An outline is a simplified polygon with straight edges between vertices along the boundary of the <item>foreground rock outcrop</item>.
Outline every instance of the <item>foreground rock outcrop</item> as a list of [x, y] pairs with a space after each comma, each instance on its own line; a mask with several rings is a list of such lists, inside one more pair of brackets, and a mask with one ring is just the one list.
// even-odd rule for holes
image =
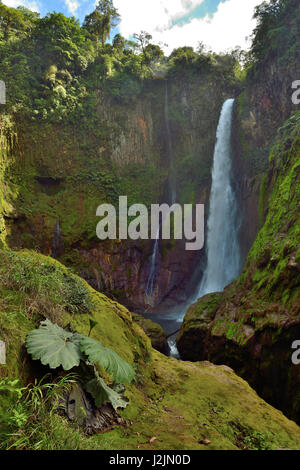
[[169, 344], [168, 346], [167, 336], [165, 332], [161, 326], [150, 319], [145, 318], [141, 315], [134, 313], [132, 316], [133, 320], [141, 327], [149, 338], [150, 338], [152, 347], [158, 351], [164, 354], [168, 355], [170, 351]]
[[271, 152], [269, 170], [265, 173], [261, 187], [259, 205], [265, 221], [248, 256], [242, 275], [222, 293], [211, 294], [200, 300], [188, 310], [178, 338], [178, 348], [183, 359], [196, 361], [208, 359], [218, 364], [227, 364], [248, 381], [264, 399], [281, 409], [294, 420], [300, 421], [300, 366], [292, 363], [292, 343], [300, 338], [300, 253], [299, 249], [300, 231], [299, 206], [300, 148], [300, 116], [299, 111], [288, 120], [281, 129]]
[[[16, 405], [17, 396], [7, 391], [0, 390], [0, 441], [3, 446], [12, 430], [19, 435], [32, 424], [34, 432], [30, 433], [22, 448], [73, 449], [182, 449], [276, 449], [281, 448], [300, 449], [300, 428], [258, 397], [245, 381], [235, 375], [229, 367], [219, 366], [206, 362], [191, 364], [166, 357], [151, 348], [149, 339], [135, 322], [127, 309], [94, 290], [56, 261], [33, 252], [20, 252], [2, 251], [0, 259], [0, 337], [7, 345], [7, 365], [0, 365], [0, 384], [4, 378], [11, 380], [19, 379], [21, 385], [31, 385], [50, 371], [29, 358], [24, 347], [25, 338], [28, 332], [37, 326], [38, 322], [47, 316], [57, 323], [87, 334], [89, 329], [89, 317], [98, 322], [91, 335], [115, 351], [134, 366], [137, 374], [137, 381], [126, 387], [125, 394], [130, 403], [105, 434], [95, 434], [90, 437], [61, 414], [51, 413], [42, 421], [21, 422], [16, 429], [14, 421], [8, 419]], [[17, 439], [10, 435], [10, 445], [18, 447]], [[18, 398], [19, 410], [22, 405], [22, 399]]]

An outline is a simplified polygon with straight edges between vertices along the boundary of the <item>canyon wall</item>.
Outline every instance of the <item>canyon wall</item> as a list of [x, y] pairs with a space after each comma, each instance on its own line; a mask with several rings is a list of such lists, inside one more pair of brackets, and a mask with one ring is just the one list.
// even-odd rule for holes
[[241, 277], [225, 289], [224, 293], [211, 294], [201, 299], [188, 310], [178, 338], [178, 348], [183, 359], [196, 361], [201, 360], [210, 360], [216, 363], [225, 363], [231, 366], [253, 386], [264, 399], [281, 409], [290, 417], [299, 422], [300, 416], [299, 386], [300, 374], [299, 366], [292, 363], [292, 344], [300, 335], [299, 287], [300, 283], [299, 232], [299, 177], [300, 161], [299, 122], [300, 114], [298, 113], [287, 121], [281, 130], [270, 154], [270, 167], [264, 178], [265, 208], [267, 212], [267, 218], [250, 251]]
[[[96, 236], [96, 209], [102, 203], [111, 203], [118, 208], [118, 196], [128, 195], [128, 204], [143, 203], [149, 208], [151, 204], [167, 202], [168, 180], [170, 172], [170, 153], [168, 149], [165, 108], [166, 79], [157, 79], [146, 83], [140, 95], [125, 102], [111, 98], [98, 89], [96, 104], [93, 115], [84, 117], [79, 123], [66, 120], [59, 123], [40, 121], [33, 122], [19, 116], [15, 118], [14, 131], [17, 137], [6, 171], [6, 180], [14, 191], [5, 190], [8, 195], [7, 201], [12, 209], [5, 221], [6, 232], [5, 243], [13, 249], [30, 248], [54, 256], [67, 265], [72, 267], [94, 287], [136, 310], [152, 309], [166, 300], [170, 306], [186, 299], [193, 287], [192, 276], [201, 264], [204, 252], [186, 252], [184, 242], [161, 241], [159, 248], [159, 268], [153, 297], [150, 301], [144, 297], [149, 272], [153, 241], [99, 241]], [[215, 140], [215, 134], [222, 102], [237, 91], [234, 85], [225, 80], [219, 80], [217, 74], [201, 72], [191, 73], [187, 80], [175, 76], [168, 79], [169, 108], [168, 119], [172, 144], [175, 172], [177, 199], [179, 203], [205, 203], [207, 208], [210, 187], [210, 171]]]
[[[234, 161], [236, 188], [239, 194], [240, 232], [241, 255], [244, 262], [260, 228], [263, 226], [267, 213], [263, 206], [264, 188], [263, 176], [269, 165], [269, 154], [278, 130], [287, 119], [300, 108], [293, 102], [292, 97], [294, 90], [291, 86], [298, 77], [298, 54], [296, 45], [283, 56], [281, 48], [266, 57], [264, 61], [255, 71], [248, 75], [242, 91], [238, 97], [235, 108], [233, 144], [234, 142]], [[293, 29], [286, 18], [287, 28]], [[284, 35], [279, 39], [284, 41]]]
[[[234, 149], [235, 186], [238, 194], [240, 221], [240, 245], [244, 266], [241, 276], [225, 289], [224, 293], [211, 294], [201, 299], [189, 308], [179, 335], [177, 345], [182, 358], [193, 361], [206, 360], [229, 365], [252, 385], [262, 397], [296, 421], [300, 422], [300, 368], [292, 362], [292, 343], [300, 337], [299, 260], [299, 163], [300, 148], [299, 137], [299, 105], [292, 102], [293, 89], [292, 84], [298, 78], [299, 48], [299, 2], [287, 2], [277, 20], [277, 30], [271, 21], [261, 37], [260, 56], [248, 71], [242, 91], [236, 100], [233, 137]], [[272, 35], [273, 43], [268, 35]]]

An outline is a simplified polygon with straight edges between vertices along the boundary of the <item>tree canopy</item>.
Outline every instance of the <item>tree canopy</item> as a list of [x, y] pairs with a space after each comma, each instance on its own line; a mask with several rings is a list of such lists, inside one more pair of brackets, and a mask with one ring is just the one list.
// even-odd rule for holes
[[110, 37], [111, 29], [117, 25], [116, 21], [120, 18], [119, 14], [117, 10], [114, 6], [112, 0], [99, 0], [95, 10], [90, 14], [86, 16], [84, 22], [83, 26], [91, 35], [96, 42], [100, 40], [103, 48], [106, 42]]
[[95, 104], [98, 89], [118, 100], [131, 100], [138, 96], [146, 81], [168, 77], [177, 77], [181, 79], [200, 74], [211, 74], [218, 80], [233, 82], [242, 78], [240, 62], [246, 63], [247, 70], [253, 72], [260, 63], [275, 55], [279, 60], [285, 53], [292, 61], [295, 56], [295, 48], [299, 47], [299, 0], [273, 0], [260, 4], [255, 11], [257, 25], [252, 37], [252, 46], [250, 52], [246, 54], [239, 49], [221, 54], [215, 54], [200, 43], [196, 49], [187, 46], [175, 49], [169, 56], [165, 55], [162, 46], [156, 43], [147, 31], [136, 33], [131, 40], [126, 39], [118, 32], [111, 38], [113, 29], [121, 17], [111, 0], [99, 0], [94, 11], [87, 15], [82, 25], [73, 17], [67, 17], [61, 13], [53, 12], [43, 17], [23, 7], [9, 8], [0, 1], [0, 78], [7, 83], [8, 106], [14, 113], [22, 109], [32, 119], [64, 119], [68, 116], [76, 119], [76, 113], [82, 113], [83, 108]]
[[254, 69], [259, 63], [285, 55], [286, 57], [291, 56], [290, 59], [294, 58], [294, 53], [300, 46], [299, 34], [300, 8], [299, 0], [270, 0], [270, 2], [265, 1], [256, 7], [254, 17], [257, 21], [257, 25], [252, 36], [252, 46], [248, 58], [248, 66]]

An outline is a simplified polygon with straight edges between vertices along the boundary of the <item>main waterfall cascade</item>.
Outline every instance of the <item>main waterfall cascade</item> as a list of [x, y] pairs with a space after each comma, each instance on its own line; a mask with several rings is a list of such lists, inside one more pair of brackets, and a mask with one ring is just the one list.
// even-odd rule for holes
[[[176, 181], [174, 163], [174, 159], [172, 142], [169, 119], [169, 108], [168, 87], [168, 83], [166, 80], [165, 95], [165, 105], [164, 109], [165, 125], [167, 141], [167, 148], [170, 166], [170, 170], [168, 182], [169, 199], [172, 206], [176, 201]], [[146, 286], [146, 300], [150, 306], [153, 300], [155, 286], [156, 284], [157, 272], [159, 268], [158, 264], [159, 262], [159, 248], [160, 226], [157, 231], [156, 238], [154, 244], [151, 258], [149, 274]]]
[[[206, 247], [207, 263], [201, 280], [194, 296], [189, 299], [185, 305], [181, 305], [171, 313], [163, 314], [159, 317], [152, 316], [151, 318], [161, 324], [168, 333], [174, 332], [182, 321], [189, 306], [199, 298], [209, 293], [220, 292], [240, 274], [240, 252], [238, 240], [238, 225], [237, 202], [232, 183], [233, 179], [232, 168], [232, 149], [231, 142], [234, 99], [227, 99], [223, 105], [220, 116], [217, 131], [212, 170], [212, 184], [211, 188], [206, 240]], [[151, 260], [153, 268], [148, 279], [154, 278], [155, 272], [155, 261], [158, 255], [158, 245], [159, 231]], [[168, 341], [170, 347], [171, 355], [175, 357], [179, 356], [176, 346], [176, 335], [174, 334]], [[154, 283], [150, 286], [153, 290]], [[166, 107], [168, 103], [166, 98]]]
[[237, 201], [232, 186], [232, 153], [231, 144], [232, 122], [234, 99], [227, 99], [223, 105], [217, 130], [216, 142], [212, 172], [212, 185], [211, 189], [206, 248], [207, 252], [207, 264], [197, 294], [197, 299], [209, 293], [223, 291], [226, 285], [230, 284], [239, 274], [240, 268], [240, 252], [238, 240], [237, 207]]

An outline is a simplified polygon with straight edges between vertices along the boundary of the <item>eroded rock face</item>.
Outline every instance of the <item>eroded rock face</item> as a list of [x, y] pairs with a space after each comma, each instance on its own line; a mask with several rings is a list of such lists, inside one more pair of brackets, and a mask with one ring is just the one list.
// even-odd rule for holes
[[[265, 400], [281, 410], [288, 416], [299, 423], [300, 417], [300, 367], [292, 364], [292, 345], [296, 338], [300, 338], [300, 311], [293, 320], [283, 314], [280, 304], [264, 302], [260, 304], [244, 290], [243, 295], [236, 295], [236, 290], [242, 291], [241, 287], [234, 284], [227, 289], [224, 294], [210, 294], [191, 306], [187, 313], [178, 338], [177, 346], [182, 359], [191, 361], [208, 360], [216, 364], [226, 364], [233, 368], [235, 372], [244, 378]], [[247, 311], [238, 302], [247, 297], [247, 309], [255, 313], [247, 317]]]
[[[150, 311], [165, 302], [172, 306], [185, 301], [194, 282], [195, 272], [201, 268], [205, 251], [188, 252], [181, 241], [175, 243], [167, 241], [160, 241], [155, 286], [150, 300], [145, 294], [150, 269], [153, 241], [136, 243], [129, 240], [115, 243], [102, 242], [96, 238], [96, 226], [99, 220], [96, 216], [96, 208], [103, 203], [111, 203], [117, 208], [119, 195], [128, 195], [128, 206], [140, 202], [147, 206], [168, 201], [170, 162], [170, 152], [166, 124], [165, 101], [166, 85], [165, 80], [154, 80], [131, 102], [116, 102], [98, 90], [93, 133], [83, 122], [81, 126], [58, 125], [46, 122], [19, 124], [14, 131], [18, 137], [9, 159], [5, 157], [8, 168], [6, 178], [12, 187], [7, 188], [6, 219], [0, 218], [0, 230], [7, 245], [14, 249], [34, 249], [44, 254], [52, 255], [77, 271], [94, 287], [121, 301], [133, 310]], [[205, 203], [207, 216], [210, 188], [210, 171], [215, 141], [215, 134], [221, 107], [225, 99], [235, 94], [235, 86], [216, 75], [199, 72], [183, 82], [180, 77], [170, 79], [168, 85], [169, 107], [169, 127], [173, 153], [172, 157], [176, 172], [176, 200], [181, 203]]]
[[267, 216], [265, 221], [248, 256], [246, 265], [240, 278], [226, 288], [223, 294], [211, 294], [200, 300], [188, 310], [178, 338], [178, 349], [183, 359], [196, 361], [207, 359], [218, 364], [228, 364], [254, 387], [260, 395], [294, 419], [300, 422], [300, 367], [292, 363], [292, 343], [300, 338], [300, 262], [299, 241], [300, 237], [299, 200], [299, 164], [300, 143], [299, 138], [299, 113], [286, 122], [273, 147], [270, 156], [270, 168], [264, 177], [264, 193], [261, 193], [261, 203]]
[[[150, 268], [152, 243], [139, 242], [135, 243], [114, 243], [109, 247], [102, 246], [101, 243], [89, 250], [84, 248], [79, 252], [82, 263], [79, 272], [94, 288], [116, 298], [131, 309], [140, 311], [145, 310], [149, 312], [158, 305], [167, 300], [170, 305], [175, 305], [185, 300], [191, 288], [190, 282], [192, 274], [197, 269], [202, 252], [185, 252], [184, 243], [179, 243], [165, 250], [161, 242], [157, 263], [157, 269], [153, 294], [150, 299], [147, 295], [147, 285]], [[161, 251], [165, 253], [163, 258]]]

